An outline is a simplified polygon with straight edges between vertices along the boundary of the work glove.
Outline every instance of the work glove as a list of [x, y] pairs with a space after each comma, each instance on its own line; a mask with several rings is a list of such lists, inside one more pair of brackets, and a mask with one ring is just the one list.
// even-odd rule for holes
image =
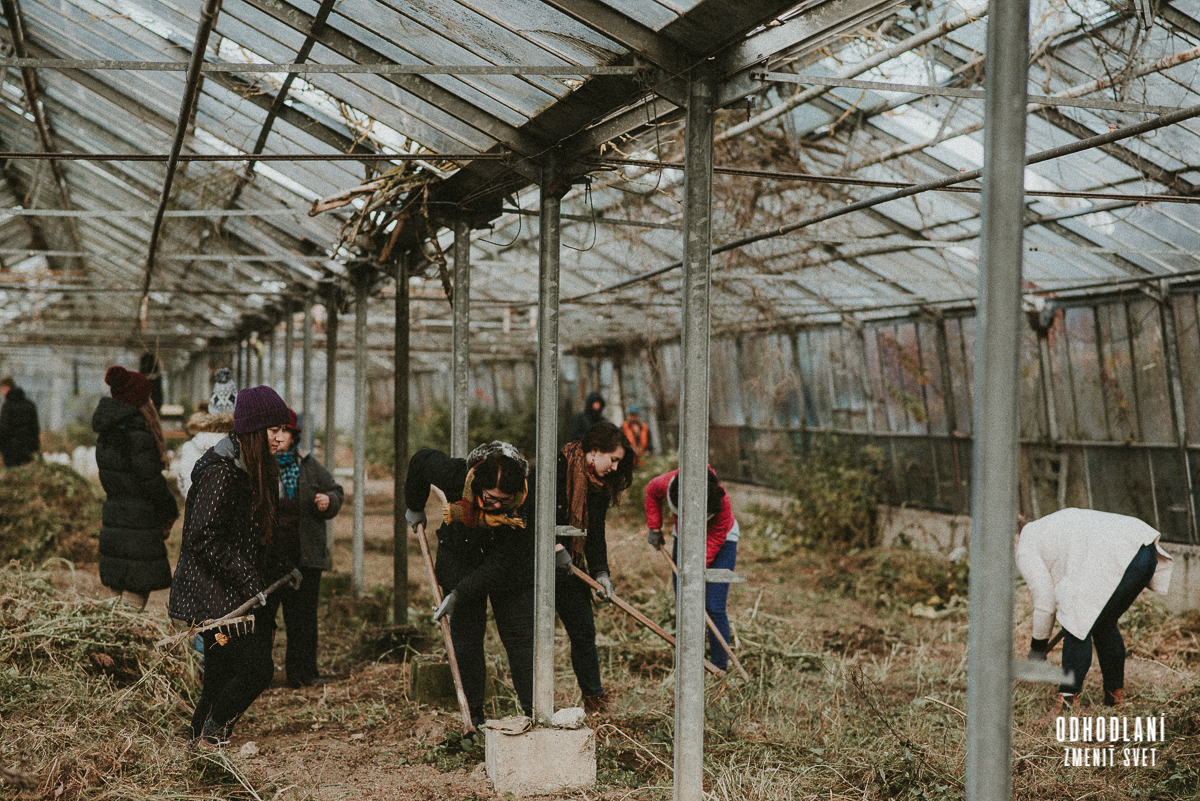
[[603, 600], [611, 601], [614, 594], [614, 588], [607, 572], [599, 572], [595, 577], [596, 582], [602, 586], [603, 590], [600, 595]]
[[446, 595], [441, 603], [435, 610], [433, 616], [433, 621], [438, 622], [444, 617], [449, 618], [452, 614], [457, 601], [456, 591], [452, 591]]
[[405, 517], [408, 524], [415, 534], [418, 526], [423, 526], [427, 520], [423, 510], [406, 509]]
[[646, 540], [649, 545], [656, 550], [662, 547], [666, 541], [661, 530], [649, 529]]
[[1046, 661], [1049, 650], [1049, 639], [1042, 639], [1032, 638], [1030, 650], [1028, 654], [1027, 659], [1031, 661]]
[[565, 577], [571, 575], [573, 562], [570, 554], [565, 548], [561, 548], [555, 551], [555, 566], [556, 574], [561, 577]]
[[268, 601], [267, 596], [264, 592], [260, 592], [256, 594], [257, 601], [261, 607], [266, 607]]
[[299, 589], [303, 580], [303, 576], [298, 568], [293, 568], [290, 575], [291, 576], [291, 580], [290, 584], [293, 589]]

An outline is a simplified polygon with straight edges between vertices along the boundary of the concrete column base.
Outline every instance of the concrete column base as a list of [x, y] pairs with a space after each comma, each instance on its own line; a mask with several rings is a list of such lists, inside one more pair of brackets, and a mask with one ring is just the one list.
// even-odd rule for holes
[[595, 734], [590, 728], [538, 728], [521, 731], [528, 726], [528, 718], [508, 718], [501, 721], [488, 720], [485, 730], [486, 770], [498, 794], [512, 793], [516, 797], [551, 794], [590, 787], [596, 780]]

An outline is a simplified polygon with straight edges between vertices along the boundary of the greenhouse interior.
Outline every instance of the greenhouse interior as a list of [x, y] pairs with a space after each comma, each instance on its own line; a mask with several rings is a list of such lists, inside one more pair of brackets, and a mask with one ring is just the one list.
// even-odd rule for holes
[[[1200, 3], [1193, 0], [912, 0], [203, 0], [0, 0], [0, 368], [38, 409], [40, 462], [68, 466], [104, 501], [93, 420], [115, 364], [151, 378], [173, 487], [190, 418], [205, 410], [223, 368], [239, 391], [266, 384], [296, 413], [298, 438], [347, 489], [345, 507], [325, 535], [342, 588], [321, 593], [323, 636], [409, 638], [366, 659], [357, 639], [321, 671], [403, 689], [366, 718], [364, 694], [317, 718], [270, 688], [220, 755], [149, 757], [160, 731], [172, 735], [202, 696], [189, 668], [149, 667], [127, 682], [91, 648], [81, 659], [118, 689], [177, 712], [175, 724], [133, 713], [88, 749], [58, 757], [72, 722], [33, 701], [35, 678], [0, 680], [0, 798], [169, 797], [169, 788], [232, 798], [504, 798], [491, 729], [484, 739], [452, 703], [430, 724], [409, 669], [443, 636], [425, 608], [442, 603], [405, 517], [409, 459], [428, 447], [460, 459], [489, 439], [511, 441], [535, 469], [525, 488], [537, 510], [532, 655], [534, 733], [574, 700], [571, 674], [555, 675], [554, 547], [555, 464], [574, 419], [600, 393], [605, 420], [645, 425], [632, 487], [678, 467], [678, 520], [705, 518], [705, 464], [725, 483], [742, 526], [743, 563], [730, 594], [735, 653], [756, 673], [734, 690], [705, 678], [705, 551], [679, 541], [677, 606], [669, 566], [645, 563], [643, 498], [629, 495], [608, 532], [618, 594], [651, 609], [674, 636], [641, 675], [627, 618], [596, 611], [601, 662], [633, 673], [592, 735], [591, 782], [546, 785], [560, 798], [898, 798], [1195, 797], [1200, 775], [1185, 753], [1200, 742], [1200, 560]], [[1173, 566], [1167, 600], [1129, 612], [1142, 628], [1125, 640], [1140, 704], [1120, 714], [1161, 721], [1158, 764], [1083, 769], [1041, 716], [1060, 676], [1024, 659], [1033, 583], [1010, 558], [1019, 526], [1073, 508], [1137, 519]], [[57, 519], [39, 549], [23, 548], [20, 519], [53, 492], [0, 471], [10, 575], [0, 586], [0, 652], [17, 664], [36, 603], [90, 626], [94, 608], [25, 587], [65, 538]], [[862, 561], [915, 550], [941, 560], [913, 571], [973, 571], [895, 607], [904, 568]], [[848, 623], [798, 624], [803, 609], [871, 596], [858, 627], [888, 647], [844, 646]], [[345, 757], [320, 773], [289, 747], [309, 736], [327, 761], [354, 736], [392, 758]], [[952, 667], [903, 667], [904, 690], [887, 670], [916, 643], [954, 644]], [[488, 640], [502, 710], [521, 712], [512, 652]], [[888, 699], [903, 691], [906, 730], [887, 741]], [[619, 558], [662, 586], [622, 589]], [[845, 589], [872, 571], [891, 576], [886, 590]], [[179, 493], [172, 563], [191, 512]], [[927, 629], [898, 634], [884, 611]], [[95, 556], [62, 560], [94, 575]], [[556, 762], [553, 749], [518, 761]], [[36, 715], [57, 723], [30, 735]]]

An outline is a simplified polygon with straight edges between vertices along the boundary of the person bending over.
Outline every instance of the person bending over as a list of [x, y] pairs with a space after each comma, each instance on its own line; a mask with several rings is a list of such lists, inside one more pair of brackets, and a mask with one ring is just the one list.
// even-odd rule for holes
[[[707, 476], [706, 568], [732, 570], [736, 567], [737, 544], [739, 537], [739, 528], [728, 495], [710, 465]], [[646, 486], [645, 511], [648, 529], [647, 543], [658, 550], [665, 542], [662, 532], [664, 501], [675, 517], [672, 533], [674, 537], [673, 558], [678, 564], [678, 539], [679, 469], [656, 476]], [[727, 644], [731, 642], [731, 633], [726, 610], [729, 584], [722, 582], [706, 583], [705, 596], [705, 610]], [[710, 661], [721, 670], [727, 669], [728, 655], [714, 634], [709, 630]]]
[[479, 446], [463, 460], [430, 448], [421, 449], [410, 459], [405, 489], [407, 523], [422, 537], [425, 524], [425, 506], [432, 487], [437, 487], [448, 501], [438, 534], [435, 574], [444, 596], [434, 615], [435, 622], [448, 616], [452, 641], [473, 725], [483, 724], [486, 669], [484, 646], [487, 606], [489, 598], [499, 635], [507, 653], [513, 684], [524, 714], [532, 716], [534, 596], [533, 589], [534, 538], [524, 510], [528, 492], [526, 459], [511, 444], [498, 441]]
[[1062, 669], [1074, 673], [1074, 683], [1061, 685], [1053, 716], [1065, 705], [1075, 706], [1091, 664], [1093, 643], [1101, 666], [1104, 705], [1120, 705], [1124, 699], [1125, 646], [1117, 622], [1145, 587], [1166, 594], [1170, 583], [1171, 557], [1157, 544], [1161, 533], [1139, 519], [1118, 514], [1069, 507], [1023, 525], [1019, 517], [1016, 563], [1031, 593], [1034, 607], [1030, 659], [1045, 660], [1049, 649], [1049, 639], [1056, 616], [1064, 631]]

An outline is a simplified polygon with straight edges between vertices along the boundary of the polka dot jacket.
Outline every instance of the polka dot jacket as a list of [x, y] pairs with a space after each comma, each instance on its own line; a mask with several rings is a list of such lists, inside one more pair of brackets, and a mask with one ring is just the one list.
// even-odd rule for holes
[[186, 500], [181, 550], [170, 595], [169, 613], [172, 618], [192, 623], [223, 616], [266, 588], [273, 579], [285, 574], [290, 570], [261, 539], [260, 527], [252, 520], [253, 496], [250, 477], [228, 454], [231, 450], [228, 438], [201, 456], [193, 473], [193, 482]]

